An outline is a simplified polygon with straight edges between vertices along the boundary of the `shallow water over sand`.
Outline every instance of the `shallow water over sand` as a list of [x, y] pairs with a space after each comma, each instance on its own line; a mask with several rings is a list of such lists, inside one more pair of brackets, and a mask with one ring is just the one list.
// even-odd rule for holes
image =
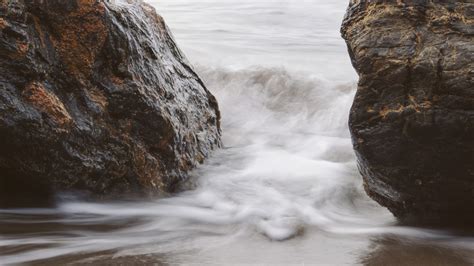
[[350, 64], [344, 43], [339, 36], [339, 26], [346, 7], [346, 0], [329, 1], [315, 0], [292, 1], [288, 0], [267, 1], [257, 0], [161, 0], [151, 2], [166, 19], [178, 42], [219, 102], [223, 117], [222, 121], [224, 146], [192, 174], [197, 188], [171, 198], [144, 202], [131, 201], [107, 203], [89, 203], [66, 198], [55, 209], [0, 210], [0, 264], [32, 262], [41, 264], [76, 263], [116, 264], [147, 263], [179, 264], [200, 263], [304, 264], [445, 265], [469, 265], [474, 263], [474, 239], [472, 233], [399, 226], [389, 212], [369, 199], [364, 193], [351, 145], [347, 124], [348, 113], [355, 91], [357, 77]]

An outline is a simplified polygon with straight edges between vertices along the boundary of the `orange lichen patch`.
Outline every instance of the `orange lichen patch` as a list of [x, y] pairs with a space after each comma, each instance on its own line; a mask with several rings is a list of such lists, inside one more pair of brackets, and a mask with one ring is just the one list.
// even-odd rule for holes
[[45, 47], [45, 35], [43, 31], [40, 23], [40, 19], [38, 17], [34, 16], [33, 15], [33, 20], [35, 29], [39, 34], [40, 39], [42, 48], [43, 47]]
[[429, 19], [429, 21], [440, 23], [449, 24], [454, 21], [461, 21], [466, 24], [473, 23], [474, 19], [472, 16], [466, 17], [464, 11], [467, 5], [461, 3], [455, 6], [455, 11], [453, 12], [446, 8], [446, 6], [440, 5], [436, 5], [431, 8], [427, 10], [427, 16]]
[[29, 49], [29, 45], [27, 43], [23, 42], [19, 42], [17, 41], [16, 45], [17, 47], [18, 55], [22, 57], [27, 55], [26, 54], [28, 53]]
[[2, 30], [8, 26], [9, 25], [7, 21], [6, 21], [2, 18], [0, 18], [0, 30]]
[[417, 111], [415, 112], [421, 112], [422, 109], [430, 109], [432, 106], [432, 102], [428, 100], [424, 100], [423, 102], [419, 103], [416, 100], [414, 96], [410, 95], [409, 94], [409, 99], [411, 103], [411, 105], [409, 105]]
[[112, 82], [113, 83], [116, 85], [123, 85], [124, 81], [124, 80], [116, 76], [111, 76], [110, 79]]
[[384, 119], [385, 117], [391, 113], [401, 113], [406, 107], [402, 106], [404, 105], [398, 105], [400, 106], [396, 109], [391, 109], [386, 106], [383, 107], [382, 110], [379, 111], [379, 116], [383, 118]]
[[372, 106], [370, 107], [368, 107], [367, 110], [368, 113], [374, 113], [375, 111]]
[[427, 101], [422, 102], [419, 106], [423, 109], [430, 109], [432, 106], [432, 102], [425, 100]]
[[68, 125], [72, 122], [72, 118], [66, 109], [64, 105], [56, 95], [46, 89], [41, 83], [37, 82], [32, 82], [25, 87], [23, 94], [27, 101], [33, 105], [36, 108], [45, 114], [60, 126], [64, 126]]
[[371, 120], [378, 118], [380, 118], [385, 119], [389, 114], [394, 113], [401, 113], [405, 111], [410, 109], [414, 110], [418, 113], [419, 113], [424, 110], [431, 109], [432, 105], [431, 101], [426, 100], [420, 103], [416, 101], [415, 97], [409, 94], [408, 98], [411, 103], [407, 105], [401, 105], [400, 103], [396, 109], [385, 106], [379, 111], [379, 115], [375, 117], [374, 116]]
[[474, 17], [472, 16], [466, 17], [465, 14], [468, 14], [468, 5], [466, 4], [461, 4], [456, 7], [456, 11], [454, 13], [462, 22], [466, 24], [470, 24], [474, 23]]
[[416, 104], [416, 100], [414, 96], [410, 95], [408, 97], [411, 103]]
[[393, 4], [395, 3], [369, 3], [367, 8], [366, 11], [367, 12], [363, 20], [367, 22], [371, 22], [384, 16], [391, 16], [396, 15], [401, 13], [401, 9], [398, 5], [399, 5], [399, 3]]
[[103, 110], [104, 109], [107, 107], [108, 103], [107, 97], [100, 91], [96, 89], [92, 89], [88, 91], [90, 99], [100, 106]]
[[96, 57], [100, 51], [107, 37], [107, 28], [104, 21], [105, 13], [105, 8], [104, 4], [95, 0], [80, 0], [78, 3], [78, 8], [64, 17], [60, 17], [54, 26], [57, 38], [53, 39], [53, 43], [69, 71], [74, 75], [83, 78], [87, 78], [91, 73]]

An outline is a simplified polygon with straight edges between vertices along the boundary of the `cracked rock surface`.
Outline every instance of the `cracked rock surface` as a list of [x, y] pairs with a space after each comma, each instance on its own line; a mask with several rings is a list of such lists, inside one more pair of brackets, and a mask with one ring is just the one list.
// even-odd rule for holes
[[163, 20], [152, 7], [139, 1], [53, 0], [0, 0], [0, 206], [30, 205], [48, 202], [57, 191], [82, 191], [98, 197], [115, 197], [127, 195], [159, 195], [171, 192], [187, 177], [187, 173], [205, 159], [213, 149], [220, 146], [219, 110], [216, 101], [193, 70], [177, 46]]
[[474, 222], [474, 20], [474, 3], [470, 1], [359, 1], [352, 0], [342, 26], [342, 33], [347, 43], [352, 62], [360, 77], [358, 88], [350, 116], [350, 126], [355, 150], [367, 193], [380, 204], [389, 208], [395, 215], [403, 220], [417, 220], [425, 222], [440, 222], [453, 221]]

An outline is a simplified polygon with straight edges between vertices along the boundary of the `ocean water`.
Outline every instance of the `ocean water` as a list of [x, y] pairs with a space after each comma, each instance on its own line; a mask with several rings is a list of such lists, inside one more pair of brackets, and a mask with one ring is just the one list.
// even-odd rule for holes
[[391, 214], [365, 195], [353, 152], [347, 123], [349, 111], [356, 88], [357, 76], [350, 63], [344, 41], [340, 38], [339, 29], [348, 0], [159, 0], [150, 2], [165, 19], [180, 47], [218, 100], [222, 114], [223, 149], [217, 151], [201, 166], [192, 173], [197, 188], [166, 199], [142, 202], [92, 203], [69, 200], [62, 202], [57, 208], [43, 209], [0, 210], [0, 264], [30, 263], [48, 265], [67, 264], [160, 264], [183, 265], [189, 264], [216, 265], [226, 264], [287, 265], [319, 264], [416, 265], [470, 265], [474, 263], [474, 240], [472, 233], [411, 227], [399, 225]]

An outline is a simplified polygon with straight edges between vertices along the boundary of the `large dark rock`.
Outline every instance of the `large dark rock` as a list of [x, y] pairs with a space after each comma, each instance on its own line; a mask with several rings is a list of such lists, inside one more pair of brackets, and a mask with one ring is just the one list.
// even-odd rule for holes
[[220, 145], [219, 113], [216, 101], [190, 66], [176, 45], [162, 18], [148, 5], [133, 1], [115, 3], [92, 0], [0, 0], [0, 206], [18, 205], [31, 198], [40, 203], [39, 199], [48, 200], [57, 191], [86, 191], [99, 197], [129, 194], [152, 195], [174, 191], [177, 185], [185, 178], [188, 171], [204, 160], [211, 150]]
[[350, 115], [350, 128], [366, 190], [371, 197], [391, 210], [396, 216], [408, 220], [412, 218], [425, 222], [463, 221], [472, 222], [474, 218], [474, 4], [470, 1], [380, 1], [352, 1], [342, 26], [342, 33], [347, 42], [352, 62], [360, 77], [358, 89]]

